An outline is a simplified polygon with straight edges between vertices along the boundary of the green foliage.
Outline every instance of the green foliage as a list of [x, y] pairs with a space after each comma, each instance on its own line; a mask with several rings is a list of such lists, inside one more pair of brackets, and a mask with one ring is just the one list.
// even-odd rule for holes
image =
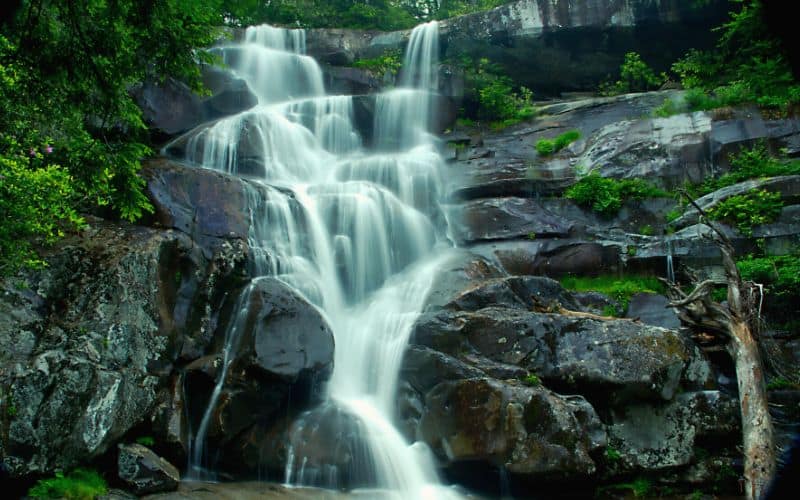
[[700, 194], [706, 194], [725, 187], [750, 179], [800, 174], [800, 161], [795, 160], [791, 161], [782, 159], [771, 156], [764, 141], [761, 141], [751, 148], [742, 150], [730, 156], [731, 171], [716, 179], [709, 179], [701, 185], [699, 190]]
[[541, 381], [539, 377], [535, 374], [528, 374], [523, 380], [524, 383], [529, 386], [537, 386], [541, 385]]
[[646, 236], [650, 236], [654, 235], [655, 232], [652, 226], [648, 224], [643, 226], [639, 229], [639, 233]]
[[541, 139], [536, 143], [535, 147], [540, 156], [549, 156], [558, 152], [573, 142], [577, 141], [582, 136], [579, 130], [569, 130], [552, 139]]
[[608, 446], [605, 451], [605, 456], [608, 461], [612, 462], [616, 462], [621, 460], [622, 456], [620, 452], [616, 449], [610, 446]]
[[664, 83], [667, 79], [665, 74], [658, 75], [643, 61], [638, 53], [634, 52], [630, 52], [625, 54], [623, 63], [620, 67], [620, 79], [613, 83], [607, 83], [600, 86], [600, 93], [603, 95], [614, 95], [632, 92], [639, 92], [656, 89]]
[[797, 311], [797, 305], [800, 301], [800, 255], [790, 255], [756, 257], [750, 256], [737, 261], [737, 266], [743, 279], [763, 284], [765, 289], [765, 306], [776, 318], [793, 319], [793, 311]]
[[81, 468], [77, 468], [68, 474], [56, 473], [54, 478], [39, 480], [28, 492], [28, 496], [32, 498], [50, 499], [61, 498], [69, 500], [91, 500], [107, 493], [107, 484], [100, 474], [93, 470]]
[[389, 49], [381, 55], [374, 58], [357, 60], [353, 65], [355, 67], [366, 69], [375, 74], [381, 76], [388, 73], [394, 76], [398, 73], [402, 65], [401, 57], [401, 53], [399, 49]]
[[604, 275], [606, 276], [586, 277], [569, 276], [561, 278], [560, 282], [564, 288], [576, 291], [595, 291], [608, 295], [620, 304], [622, 311], [616, 311], [617, 314], [605, 314], [611, 316], [622, 316], [626, 311], [631, 297], [638, 293], [664, 293], [664, 286], [657, 278], [650, 276], [640, 276], [632, 275], [621, 277]]
[[684, 87], [695, 90], [687, 99], [691, 109], [698, 110], [751, 102], [766, 108], [785, 109], [800, 102], [800, 86], [794, 79], [778, 39], [772, 35], [763, 19], [762, 0], [731, 0], [740, 7], [731, 14], [730, 21], [715, 29], [721, 34], [715, 50], [706, 52], [691, 50], [685, 57], [674, 64], [672, 69], [680, 78]]
[[745, 194], [732, 196], [724, 200], [709, 210], [708, 214], [711, 219], [725, 222], [734, 225], [742, 234], [750, 236], [754, 226], [765, 224], [775, 221], [780, 214], [783, 204], [779, 193], [771, 193], [765, 190], [753, 190]]
[[784, 377], [777, 377], [772, 379], [771, 379], [767, 385], [767, 390], [796, 390], [800, 388], [800, 384], [791, 381]]
[[627, 179], [619, 180], [601, 177], [598, 173], [592, 173], [582, 178], [565, 192], [565, 197], [574, 200], [577, 204], [591, 209], [599, 214], [608, 216], [617, 213], [624, 202], [630, 200], [639, 200], [648, 198], [669, 196], [667, 193], [651, 185], [640, 179]]
[[600, 492], [615, 491], [628, 491], [634, 495], [634, 497], [646, 497], [651, 493], [652, 487], [651, 481], [645, 478], [637, 478], [631, 482], [625, 483], [617, 483], [604, 486], [599, 490]]
[[653, 116], [658, 117], [665, 118], [681, 113], [681, 111], [675, 101], [667, 97], [660, 106], [656, 107], [653, 111]]
[[83, 2], [22, 0], [0, 31], [0, 173], [3, 191], [0, 225], [0, 274], [9, 274], [22, 265], [42, 264], [32, 250], [54, 240], [83, 223], [77, 213], [88, 212], [134, 221], [153, 209], [143, 193], [144, 182], [138, 175], [141, 159], [151, 152], [141, 113], [128, 91], [138, 82], [177, 77], [199, 90], [201, 86], [198, 62], [212, 61], [210, 54], [196, 49], [212, 43], [219, 35], [217, 27], [223, 23], [221, 0], [167, 0], [155, 2], [88, 0]]
[[143, 446], [150, 447], [151, 447], [155, 445], [155, 440], [153, 436], [141, 436], [135, 439], [135, 442]]
[[475, 61], [465, 56], [459, 63], [464, 70], [465, 87], [475, 94], [465, 96], [478, 104], [477, 113], [474, 117], [491, 123], [492, 128], [498, 129], [512, 125], [535, 115], [535, 110], [532, 100], [532, 92], [525, 87], [521, 87], [515, 92], [511, 79], [502, 73], [502, 69], [497, 64], [490, 62], [486, 57]]

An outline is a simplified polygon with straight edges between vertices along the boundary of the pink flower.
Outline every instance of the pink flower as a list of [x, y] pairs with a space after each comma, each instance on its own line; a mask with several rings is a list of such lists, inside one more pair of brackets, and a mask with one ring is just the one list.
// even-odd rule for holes
[[45, 145], [45, 151], [48, 155], [49, 154], [53, 152], [53, 147], [49, 145]]
[[36, 155], [36, 150], [33, 148], [32, 147], [29, 151], [29, 156], [31, 157], [35, 157]]

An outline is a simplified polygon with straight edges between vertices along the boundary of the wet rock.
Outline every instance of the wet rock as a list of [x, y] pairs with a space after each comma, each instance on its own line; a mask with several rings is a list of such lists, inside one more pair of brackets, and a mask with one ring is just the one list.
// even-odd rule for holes
[[598, 170], [602, 176], [618, 178], [645, 178], [650, 182], [667, 187], [681, 186], [684, 182], [699, 183], [712, 173], [711, 156], [709, 150], [708, 136], [711, 131], [711, 117], [705, 113], [700, 112], [691, 114], [680, 114], [665, 118], [654, 118], [617, 122], [603, 128], [590, 139], [590, 144], [578, 161], [589, 170]]
[[420, 422], [421, 433], [425, 440], [446, 463], [475, 460], [481, 460], [504, 466], [512, 473], [549, 477], [579, 477], [591, 474], [597, 469], [589, 454], [598, 446], [604, 446], [602, 426], [590, 406], [581, 398], [564, 399], [541, 387], [526, 387], [503, 384], [488, 378], [471, 379], [442, 382], [428, 393], [425, 401], [427, 410]]
[[242, 369], [261, 371], [264, 375], [293, 382], [303, 378], [324, 381], [332, 370], [334, 343], [332, 331], [325, 320], [316, 308], [283, 283], [273, 278], [264, 278], [257, 281], [250, 299], [241, 347], [234, 364]]
[[[44, 270], [26, 275], [27, 291], [13, 300], [20, 301], [12, 318], [22, 318], [9, 338], [25, 339], [29, 333], [35, 336], [35, 346], [21, 343], [1, 360], [0, 369], [3, 395], [15, 408], [0, 442], [11, 475], [48, 474], [57, 469], [68, 469], [102, 455], [131, 429], [145, 423], [158, 403], [170, 371], [189, 339], [198, 346], [209, 345], [208, 333], [215, 321], [211, 313], [217, 294], [222, 294], [229, 275], [244, 257], [218, 254], [207, 261], [186, 235], [176, 232], [108, 223], [91, 217], [84, 234], [69, 236], [47, 256], [49, 266]], [[0, 303], [8, 304], [6, 295]]]
[[205, 118], [201, 100], [188, 86], [174, 79], [168, 79], [164, 83], [148, 82], [135, 86], [131, 92], [142, 111], [144, 121], [153, 130], [157, 131], [164, 138], [177, 135], [183, 132], [187, 131], [201, 123]]
[[281, 484], [267, 482], [207, 483], [198, 481], [182, 482], [177, 492], [156, 494], [143, 497], [148, 500], [286, 500], [326, 500], [360, 498], [357, 494], [338, 492], [307, 487], [285, 486]]
[[586, 395], [591, 399], [611, 394], [617, 400], [671, 400], [682, 386], [703, 387], [711, 376], [710, 369], [696, 346], [687, 338], [676, 332], [624, 320], [605, 321], [554, 314], [533, 313], [529, 311], [488, 306], [475, 312], [442, 311], [421, 316], [414, 330], [411, 342], [430, 347], [455, 356], [472, 350], [494, 361], [520, 366], [539, 376], [552, 388]]
[[448, 219], [455, 237], [459, 242], [466, 243], [479, 241], [518, 238], [527, 238], [531, 235], [538, 237], [566, 237], [574, 225], [570, 221], [546, 209], [533, 200], [518, 198], [499, 198], [473, 201], [462, 205], [448, 208]]
[[123, 445], [119, 445], [118, 468], [118, 476], [130, 486], [133, 491], [138, 495], [176, 490], [180, 481], [180, 476], [178, 471], [174, 466], [145, 447], [138, 444]]
[[[147, 193], [156, 210], [154, 217], [156, 222], [164, 227], [177, 229], [199, 240], [205, 237], [247, 239], [250, 222], [242, 207], [246, 206], [247, 182], [236, 177], [207, 169], [189, 167], [164, 159], [158, 159], [145, 164], [143, 175], [148, 180]], [[203, 203], [196, 202], [203, 199]]]
[[693, 457], [693, 448], [700, 439], [716, 439], [737, 436], [740, 423], [738, 402], [718, 391], [686, 392], [678, 395], [673, 402], [664, 406], [653, 406], [645, 404], [636, 404], [621, 408], [612, 415], [612, 422], [608, 427], [609, 446], [620, 452], [623, 469], [659, 469], [689, 464]]
[[632, 296], [629, 302], [626, 317], [631, 318], [636, 318], [644, 323], [668, 329], [676, 330], [681, 327], [681, 322], [674, 310], [668, 307], [669, 300], [662, 295], [645, 293], [639, 293]]

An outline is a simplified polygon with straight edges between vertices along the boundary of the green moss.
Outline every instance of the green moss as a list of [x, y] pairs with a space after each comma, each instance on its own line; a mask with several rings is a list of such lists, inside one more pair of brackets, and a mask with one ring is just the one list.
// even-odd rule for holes
[[57, 498], [62, 498], [70, 500], [90, 500], [107, 493], [107, 484], [100, 474], [91, 469], [77, 468], [68, 474], [58, 473], [52, 478], [39, 480], [27, 493], [32, 498], [42, 498], [46, 499]]
[[572, 143], [580, 139], [581, 135], [580, 131], [576, 130], [569, 130], [552, 139], [540, 139], [535, 145], [538, 154], [545, 157], [556, 153]]
[[136, 443], [147, 447], [151, 447], [155, 445], [155, 441], [154, 437], [150, 436], [141, 436], [136, 439]]
[[767, 390], [796, 390], [800, 388], [800, 384], [791, 381], [784, 377], [777, 377], [772, 379], [771, 379], [767, 385]]
[[636, 497], [644, 497], [648, 496], [652, 489], [652, 485], [651, 481], [645, 478], [637, 478], [631, 482], [625, 483], [617, 483], [604, 486], [599, 489], [597, 493], [606, 493], [612, 491], [627, 491], [631, 493]]
[[654, 235], [655, 232], [652, 226], [648, 224], [643, 226], [639, 229], [639, 233], [646, 236], [650, 236]]
[[664, 293], [664, 286], [657, 278], [650, 276], [627, 276], [623, 277], [613, 276], [583, 277], [568, 276], [561, 278], [560, 282], [564, 288], [576, 291], [596, 291], [609, 296], [621, 304], [622, 311], [618, 311], [620, 316], [626, 312], [631, 297], [638, 293]]
[[535, 374], [528, 374], [523, 380], [524, 383], [529, 386], [537, 386], [541, 385], [541, 379]]
[[608, 461], [612, 462], [616, 462], [621, 460], [622, 456], [620, 452], [614, 448], [610, 446], [608, 446], [605, 451], [605, 456]]

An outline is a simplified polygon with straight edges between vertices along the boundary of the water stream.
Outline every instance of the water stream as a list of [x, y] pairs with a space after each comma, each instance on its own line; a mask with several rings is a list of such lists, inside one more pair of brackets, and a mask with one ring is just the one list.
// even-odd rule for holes
[[[411, 36], [397, 88], [376, 96], [372, 144], [367, 147], [354, 124], [353, 97], [326, 95], [319, 65], [305, 53], [305, 32], [262, 26], [248, 28], [243, 41], [213, 49], [237, 76], [243, 78], [259, 101], [256, 107], [208, 125], [188, 139], [185, 161], [257, 180], [248, 196], [252, 276], [275, 276], [298, 291], [319, 308], [333, 329], [336, 344], [334, 370], [327, 388], [327, 402], [298, 419], [292, 428], [285, 482], [335, 488], [366, 488], [392, 498], [445, 498], [457, 495], [439, 484], [429, 450], [422, 443], [409, 444], [392, 424], [400, 365], [411, 327], [422, 308], [436, 270], [449, 249], [438, 203], [442, 161], [430, 130], [437, 87], [438, 24], [430, 23], [416, 27]], [[205, 430], [237, 339], [236, 319], [227, 330], [221, 375], [193, 443], [192, 470], [203, 470]], [[332, 454], [345, 449], [346, 461], [320, 458], [319, 444], [325, 441]], [[247, 316], [245, 295], [238, 314]]]

